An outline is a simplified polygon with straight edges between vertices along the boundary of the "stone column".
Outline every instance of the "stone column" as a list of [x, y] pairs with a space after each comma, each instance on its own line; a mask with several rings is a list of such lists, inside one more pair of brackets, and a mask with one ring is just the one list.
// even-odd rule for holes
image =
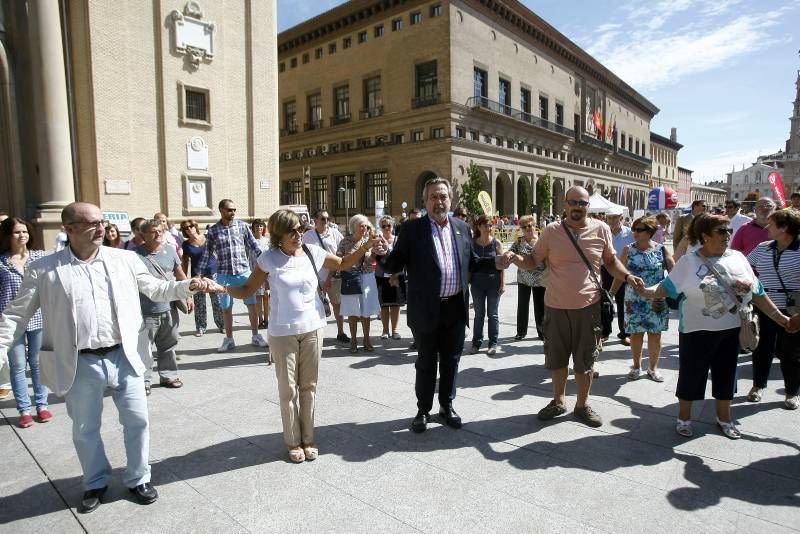
[[60, 227], [60, 210], [75, 199], [68, 99], [61, 26], [58, 0], [36, 0], [28, 2], [31, 68], [32, 74], [34, 127], [36, 132], [38, 178], [40, 190], [37, 208], [38, 212], [35, 220], [44, 234], [44, 247], [49, 248], [53, 241], [53, 237]]

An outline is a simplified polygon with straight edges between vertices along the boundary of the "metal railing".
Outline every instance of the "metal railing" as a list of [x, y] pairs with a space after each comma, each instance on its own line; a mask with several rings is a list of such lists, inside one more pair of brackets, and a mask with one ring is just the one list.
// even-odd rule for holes
[[541, 118], [529, 113], [498, 102], [493, 101], [485, 97], [470, 97], [467, 101], [467, 106], [473, 108], [482, 108], [496, 113], [505, 115], [524, 123], [562, 135], [569, 137], [574, 137], [574, 131], [562, 125], [557, 124]]
[[331, 127], [342, 124], [345, 124], [351, 122], [351, 113], [346, 113], [348, 114], [337, 116], [332, 116], [329, 121]]
[[415, 109], [439, 104], [440, 100], [440, 94], [438, 93], [435, 95], [431, 95], [413, 98], [411, 104], [412, 109]]
[[359, 117], [361, 120], [365, 119], [374, 118], [383, 115], [383, 106], [378, 106], [378, 107], [364, 110], [360, 110]]
[[289, 125], [285, 128], [280, 130], [280, 135], [283, 136], [291, 135], [296, 134], [298, 130], [297, 125], [298, 124], [294, 123]]
[[597, 139], [587, 134], [583, 134], [580, 138], [580, 141], [586, 144], [592, 145], [601, 149], [608, 151], [613, 152], [614, 148], [613, 145]]
[[324, 124], [323, 120], [319, 120], [317, 121], [310, 122], [304, 124], [304, 130], [307, 131], [317, 130], [323, 128]]

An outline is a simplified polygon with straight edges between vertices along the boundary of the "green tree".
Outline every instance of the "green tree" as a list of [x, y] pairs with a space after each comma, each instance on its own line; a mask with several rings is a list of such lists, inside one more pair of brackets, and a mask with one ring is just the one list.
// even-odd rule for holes
[[483, 213], [482, 209], [478, 201], [478, 195], [482, 190], [484, 174], [478, 166], [472, 160], [467, 170], [467, 181], [461, 186], [461, 202], [473, 216], [475, 216]]
[[517, 214], [521, 216], [529, 213], [531, 208], [530, 201], [530, 188], [528, 187], [527, 178], [521, 178], [518, 182], [518, 199]]
[[552, 203], [551, 177], [548, 170], [537, 182], [536, 186], [537, 208], [537, 216], [541, 216], [542, 213], [549, 213]]

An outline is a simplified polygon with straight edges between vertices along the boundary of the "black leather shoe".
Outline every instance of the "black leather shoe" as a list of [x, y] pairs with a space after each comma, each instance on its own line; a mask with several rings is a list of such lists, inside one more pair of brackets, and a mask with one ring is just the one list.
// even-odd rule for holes
[[101, 488], [89, 490], [84, 493], [78, 510], [79, 513], [86, 514], [92, 512], [100, 506], [102, 497], [103, 497], [107, 490], [107, 486]]
[[424, 432], [427, 428], [427, 424], [430, 418], [429, 414], [421, 411], [417, 413], [411, 424], [411, 429], [416, 433], [420, 433]]
[[129, 488], [130, 493], [134, 494], [135, 499], [139, 504], [146, 505], [151, 504], [157, 500], [158, 494], [155, 488], [149, 483], [145, 483], [139, 485], [134, 488]]
[[439, 412], [439, 416], [442, 417], [447, 425], [453, 428], [458, 429], [462, 427], [462, 422], [461, 418], [455, 411], [451, 406], [442, 406]]

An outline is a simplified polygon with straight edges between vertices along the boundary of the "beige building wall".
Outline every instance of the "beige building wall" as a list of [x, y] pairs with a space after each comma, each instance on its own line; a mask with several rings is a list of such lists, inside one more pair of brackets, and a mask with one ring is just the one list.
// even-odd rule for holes
[[[239, 217], [265, 217], [277, 207], [277, 69], [275, 45], [276, 16], [274, 0], [233, 0], [225, 2], [201, 2], [202, 20], [214, 22], [214, 57], [210, 60], [201, 60], [196, 70], [174, 46], [173, 12], [182, 13], [187, 2], [176, 0], [154, 2], [73, 2], [71, 13], [72, 66], [74, 70], [81, 198], [98, 203], [104, 211], [127, 211], [130, 217], [146, 216], [161, 210], [174, 220], [191, 217], [209, 221], [217, 219], [216, 204], [222, 198], [232, 198], [239, 206]], [[210, 117], [207, 125], [182, 121], [183, 85], [208, 92]], [[208, 178], [211, 190], [210, 209], [189, 209], [186, 200], [187, 176]], [[208, 170], [188, 170], [186, 145], [194, 136], [202, 137], [208, 148]], [[115, 193], [106, 182], [130, 182], [130, 193]]]

